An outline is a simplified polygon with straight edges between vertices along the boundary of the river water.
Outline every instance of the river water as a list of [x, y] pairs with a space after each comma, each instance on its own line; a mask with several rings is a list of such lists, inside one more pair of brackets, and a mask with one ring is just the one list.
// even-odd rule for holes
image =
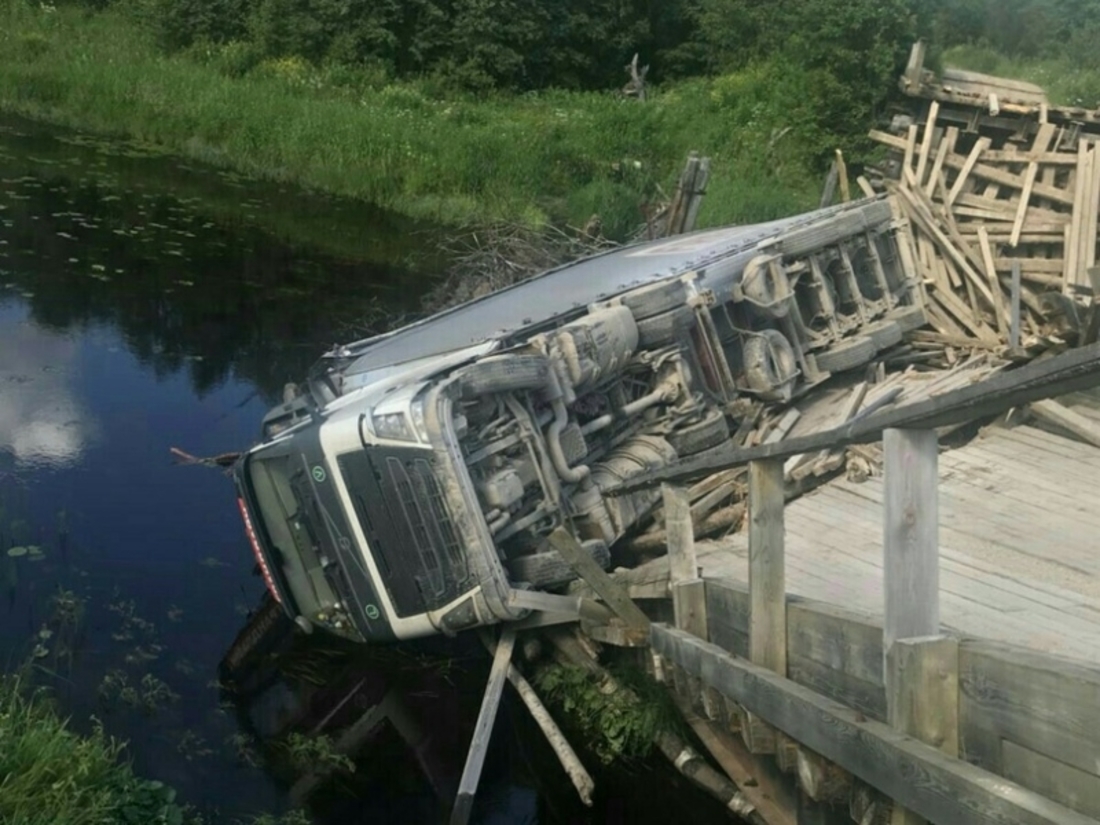
[[[363, 206], [187, 163], [132, 143], [91, 138], [8, 117], [0, 119], [0, 597], [0, 655], [8, 671], [30, 660], [35, 681], [52, 689], [77, 729], [88, 731], [98, 718], [110, 734], [129, 741], [128, 754], [140, 774], [169, 783], [211, 823], [234, 823], [257, 811], [280, 812], [288, 807], [287, 784], [260, 766], [254, 734], [217, 683], [219, 661], [262, 595], [229, 481], [217, 470], [174, 463], [170, 447], [205, 456], [244, 449], [256, 439], [259, 420], [287, 382], [299, 380], [322, 349], [357, 332], [369, 332], [416, 310], [438, 233]], [[534, 822], [532, 774], [557, 777], [541, 783], [540, 822], [647, 821], [639, 810], [666, 817], [678, 809], [675, 795], [644, 765], [606, 780], [596, 811], [581, 813], [546, 749], [527, 745], [539, 737], [529, 721], [509, 707], [484, 783], [501, 803], [479, 814], [484, 822]], [[355, 819], [344, 813], [329, 821], [416, 822], [435, 819], [430, 790], [394, 741], [373, 744]], [[480, 663], [424, 700], [438, 714], [433, 724], [459, 764], [484, 675]], [[697, 809], [696, 821], [714, 821], [715, 812]], [[460, 694], [450, 705], [440, 699], [445, 691]]]

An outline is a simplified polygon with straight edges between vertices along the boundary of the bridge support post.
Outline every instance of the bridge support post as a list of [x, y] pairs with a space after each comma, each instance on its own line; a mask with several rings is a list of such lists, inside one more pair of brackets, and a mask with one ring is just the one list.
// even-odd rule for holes
[[763, 459], [749, 463], [749, 537], [750, 641], [750, 660], [785, 677], [787, 672], [786, 604], [784, 548], [784, 482], [783, 461], [778, 459]]
[[[957, 757], [958, 750], [958, 641], [940, 635], [938, 569], [938, 442], [935, 430], [907, 430], [889, 429], [884, 432], [885, 475], [884, 573], [885, 609], [883, 648], [888, 721], [893, 727]], [[890, 825], [919, 825], [926, 821], [900, 806], [894, 810]]]

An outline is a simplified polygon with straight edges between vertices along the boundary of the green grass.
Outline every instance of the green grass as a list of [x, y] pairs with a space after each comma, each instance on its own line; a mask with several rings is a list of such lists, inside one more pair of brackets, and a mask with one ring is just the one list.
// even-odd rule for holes
[[16, 676], [0, 676], [0, 824], [22, 825], [180, 825], [184, 812], [174, 804], [172, 791], [159, 783], [138, 780], [120, 759], [123, 747], [97, 728], [85, 738], [72, 731], [41, 693], [31, 693]]
[[1029, 59], [1013, 58], [981, 45], [955, 46], [945, 51], [942, 58], [943, 65], [1034, 83], [1044, 88], [1052, 105], [1097, 108], [1100, 104], [1100, 59], [1080, 60], [1067, 57]]
[[812, 79], [780, 65], [757, 66], [738, 74], [660, 89], [644, 104], [606, 94], [555, 92], [485, 99], [446, 97], [425, 84], [391, 83], [369, 72], [343, 68], [317, 68], [294, 58], [256, 64], [245, 44], [205, 48], [170, 57], [157, 52], [133, 15], [116, 8], [102, 13], [27, 4], [26, 0], [0, 0], [0, 108], [83, 129], [129, 137], [249, 174], [283, 180], [376, 203], [415, 218], [455, 224], [473, 220], [568, 221], [580, 226], [594, 211], [601, 214], [606, 232], [619, 235], [641, 221], [640, 203], [657, 183], [668, 190], [690, 149], [712, 157], [712, 181], [700, 218], [700, 226], [770, 219], [812, 207], [821, 182], [815, 163], [832, 145], [811, 123], [820, 120]]

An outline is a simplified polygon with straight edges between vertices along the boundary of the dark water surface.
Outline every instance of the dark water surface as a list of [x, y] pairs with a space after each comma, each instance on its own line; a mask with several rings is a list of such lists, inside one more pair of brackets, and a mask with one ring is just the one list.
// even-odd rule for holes
[[[407, 251], [431, 245], [419, 228], [372, 210], [183, 163], [134, 147], [47, 130], [23, 121], [0, 119], [0, 622], [0, 655], [8, 669], [35, 654], [41, 681], [55, 687], [77, 726], [87, 728], [90, 713], [104, 720], [108, 732], [128, 740], [137, 770], [175, 785], [183, 798], [228, 820], [244, 811], [280, 808], [282, 793], [257, 769], [241, 763], [238, 726], [215, 684], [217, 663], [262, 591], [243, 532], [229, 480], [213, 470], [174, 465], [168, 449], [176, 445], [201, 456], [240, 449], [254, 442], [260, 418], [286, 381], [300, 379], [322, 347], [385, 314], [414, 309], [423, 279], [402, 258]], [[309, 245], [325, 233], [334, 237], [340, 258]]]
[[[131, 742], [128, 752], [140, 774], [169, 783], [211, 823], [247, 822], [249, 814], [288, 808], [287, 783], [259, 765], [253, 727], [217, 684], [218, 663], [262, 596], [229, 481], [218, 471], [173, 463], [170, 447], [209, 456], [245, 448], [255, 440], [260, 419], [287, 381], [299, 381], [323, 347], [415, 312], [433, 262], [434, 231], [355, 204], [185, 163], [139, 146], [86, 137], [0, 117], [0, 655], [7, 671], [33, 659], [37, 681], [54, 689], [76, 728], [87, 731], [98, 717], [110, 734]], [[533, 723], [509, 691], [488, 760], [476, 822], [525, 823], [542, 823], [669, 821], [688, 810], [696, 823], [724, 821], [719, 807], [684, 792], [682, 780], [645, 764], [599, 777], [596, 809], [583, 810]], [[452, 672], [417, 670], [404, 650], [391, 650], [386, 690], [396, 686], [432, 733], [441, 758], [459, 772], [485, 678], [484, 656], [454, 655]], [[318, 822], [438, 822], [441, 809], [406, 746], [386, 732], [369, 745], [359, 769], [358, 803], [318, 806]], [[333, 662], [307, 656], [302, 667], [322, 674]], [[290, 699], [276, 691], [264, 694], [276, 704]]]

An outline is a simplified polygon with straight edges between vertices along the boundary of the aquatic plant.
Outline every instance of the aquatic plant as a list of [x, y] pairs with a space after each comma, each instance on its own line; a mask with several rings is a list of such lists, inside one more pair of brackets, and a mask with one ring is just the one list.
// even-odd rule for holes
[[336, 749], [331, 738], [324, 734], [310, 735], [294, 732], [289, 734], [281, 744], [282, 748], [292, 765], [300, 773], [308, 772], [322, 773], [333, 770], [355, 771], [355, 763], [350, 757]]

